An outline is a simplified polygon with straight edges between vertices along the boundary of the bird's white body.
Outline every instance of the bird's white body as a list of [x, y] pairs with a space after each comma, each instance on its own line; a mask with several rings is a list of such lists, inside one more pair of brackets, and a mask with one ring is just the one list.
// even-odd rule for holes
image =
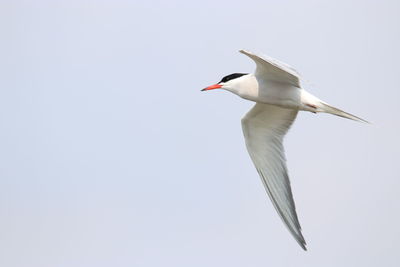
[[301, 88], [295, 87], [295, 86], [274, 81], [266, 81], [257, 77], [253, 74], [248, 74], [232, 81], [232, 85], [225, 88], [223, 88], [245, 99], [259, 103], [274, 105], [290, 109], [295, 109], [313, 112], [318, 112], [321, 111], [313, 107], [317, 105], [322, 101], [316, 97]]
[[364, 120], [334, 107], [329, 105], [301, 88], [300, 83], [300, 75], [290, 66], [271, 58], [254, 54], [247, 51], [241, 50], [240, 52], [248, 56], [255, 61], [257, 67], [254, 74], [234, 74], [224, 77], [220, 83], [208, 87], [202, 90], [208, 90], [220, 88], [231, 92], [245, 99], [256, 102], [255, 106], [242, 118], [242, 127], [248, 152], [259, 174], [269, 196], [275, 208], [287, 227], [301, 247], [306, 250], [305, 243], [296, 211], [287, 170], [283, 144], [283, 139], [300, 110], [316, 113], [323, 112], [332, 114], [354, 120], [366, 122]]

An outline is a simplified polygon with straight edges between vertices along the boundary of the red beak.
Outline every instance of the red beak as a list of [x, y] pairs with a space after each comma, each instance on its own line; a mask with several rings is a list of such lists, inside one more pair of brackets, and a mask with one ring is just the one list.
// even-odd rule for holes
[[222, 87], [222, 85], [216, 84], [209, 86], [201, 90], [202, 91], [210, 90], [217, 89]]

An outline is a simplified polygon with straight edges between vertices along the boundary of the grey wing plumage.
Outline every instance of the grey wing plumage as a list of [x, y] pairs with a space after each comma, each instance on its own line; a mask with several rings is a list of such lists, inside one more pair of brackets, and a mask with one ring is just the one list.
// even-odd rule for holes
[[246, 55], [252, 59], [256, 63], [257, 67], [255, 73], [255, 75], [265, 80], [268, 80], [290, 84], [296, 87], [300, 88], [300, 77], [299, 73], [290, 66], [284, 63], [270, 57], [263, 55], [257, 55], [248, 51], [244, 50], [240, 50], [240, 52]]
[[298, 111], [294, 110], [286, 109], [266, 104], [257, 103], [242, 119], [242, 126], [247, 149], [264, 185], [269, 196], [275, 208], [291, 233], [302, 248], [306, 251], [306, 243], [302, 234], [300, 224], [297, 215], [287, 171], [285, 154], [282, 142], [284, 137], [297, 115]]

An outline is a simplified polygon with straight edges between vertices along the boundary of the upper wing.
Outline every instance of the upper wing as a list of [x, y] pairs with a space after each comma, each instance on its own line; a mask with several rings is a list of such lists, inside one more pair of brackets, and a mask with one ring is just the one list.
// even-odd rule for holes
[[297, 110], [286, 109], [266, 104], [257, 103], [242, 119], [242, 127], [245, 138], [247, 149], [256, 168], [262, 180], [268, 194], [280, 216], [296, 240], [305, 251], [306, 249], [306, 244], [301, 232], [301, 228], [297, 216], [286, 166], [286, 161], [282, 142], [284, 136], [290, 127], [297, 115]]
[[238, 51], [248, 56], [255, 61], [257, 67], [255, 72], [256, 76], [261, 76], [263, 79], [268, 80], [285, 83], [288, 83], [296, 87], [300, 88], [300, 76], [293, 68], [288, 65], [277, 60], [266, 56], [259, 56], [245, 50]]

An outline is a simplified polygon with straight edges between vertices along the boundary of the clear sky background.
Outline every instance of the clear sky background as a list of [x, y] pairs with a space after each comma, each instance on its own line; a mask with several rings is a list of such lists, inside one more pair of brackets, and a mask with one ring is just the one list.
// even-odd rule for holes
[[[173, 267], [268, 266], [399, 266], [400, 213], [399, 118], [400, 5], [398, 1], [81, 1], [8, 1], [0, 0], [0, 265], [10, 267], [48, 267], [169, 266]], [[199, 92], [232, 72], [253, 72], [255, 63], [236, 51], [243, 48], [267, 54], [295, 67], [306, 79], [305, 88], [325, 101], [372, 122], [368, 125], [324, 114], [301, 113], [285, 141], [289, 169], [298, 212], [309, 250], [305, 253], [289, 234], [271, 204], [245, 148], [239, 120], [253, 104], [225, 91]]]

